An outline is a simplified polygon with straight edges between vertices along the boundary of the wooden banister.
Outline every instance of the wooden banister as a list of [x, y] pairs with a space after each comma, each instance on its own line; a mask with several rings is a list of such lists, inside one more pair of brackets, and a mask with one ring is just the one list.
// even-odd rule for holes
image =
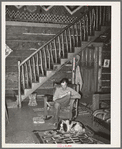
[[63, 58], [67, 58], [69, 52], [73, 53], [74, 52], [74, 48], [82, 45], [82, 41], [88, 41], [88, 36], [94, 35], [95, 30], [99, 30], [100, 26], [105, 24], [106, 20], [108, 23], [110, 20], [110, 15], [108, 15], [109, 18], [105, 17], [107, 16], [101, 12], [107, 13], [106, 12], [110, 13], [110, 8], [109, 10], [107, 6], [96, 6], [94, 7], [88, 7], [88, 10], [83, 14], [66, 27], [59, 33], [46, 43], [33, 53], [21, 63], [19, 61], [18, 66], [18, 71], [20, 78], [21, 79], [18, 78], [19, 83], [23, 91], [27, 88], [31, 88], [32, 86], [32, 82], [39, 82], [39, 77], [41, 76], [45, 76], [48, 69], [52, 69], [54, 68], [54, 64], [56, 64], [60, 63], [62, 57]]

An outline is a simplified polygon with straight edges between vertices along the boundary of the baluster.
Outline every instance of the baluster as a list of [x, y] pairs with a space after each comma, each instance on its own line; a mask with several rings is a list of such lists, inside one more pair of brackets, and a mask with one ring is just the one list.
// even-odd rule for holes
[[92, 20], [93, 28], [92, 26], [93, 30], [93, 34], [94, 36], [95, 28], [95, 9], [93, 7], [92, 12]]
[[100, 30], [99, 29], [98, 23], [99, 25], [98, 18], [98, 7], [96, 5], [95, 9], [96, 7], [96, 30]]
[[55, 54], [55, 50], [53, 46], [54, 46], [53, 40], [51, 43], [51, 48], [53, 59], [54, 63], [56, 63]]
[[86, 50], [82, 50], [82, 57], [81, 55], [82, 61], [82, 67], [86, 66], [85, 65], [85, 53], [84, 55], [85, 51]]
[[78, 35], [77, 39], [78, 38], [77, 42], [77, 46], [80, 47], [81, 46], [80, 39], [80, 23], [78, 21], [76, 25], [77, 25], [77, 37]]
[[48, 48], [48, 44], [46, 47], [47, 53], [48, 64], [48, 68], [51, 69], [51, 61], [50, 63], [51, 59], [51, 56]]
[[80, 29], [80, 44], [82, 44], [82, 29], [81, 20], [79, 23], [80, 27], [79, 25]]
[[99, 26], [101, 30], [102, 18], [102, 10], [100, 5], [99, 8]]
[[39, 52], [37, 52], [36, 55], [36, 68], [38, 80], [39, 82]]
[[56, 47], [57, 51], [56, 49], [57, 55], [57, 63], [60, 64], [60, 60], [59, 53], [60, 49], [59, 48], [59, 42], [58, 37], [60, 36], [56, 37], [55, 41], [56, 39]]
[[21, 107], [21, 92], [22, 94], [21, 89], [21, 70], [20, 61], [18, 61], [18, 93], [17, 104], [19, 107], [20, 109]]
[[55, 56], [55, 62], [57, 65], [57, 52], [56, 43], [56, 39], [54, 40], [54, 44]]
[[83, 21], [82, 19], [83, 23], [83, 41], [85, 41], [86, 37], [85, 31], [86, 33], [85, 26], [85, 19], [83, 15]]
[[65, 34], [66, 42], [66, 46], [67, 54], [69, 50], [67, 49], [69, 49], [68, 42], [67, 34], [67, 30], [65, 30]]
[[47, 70], [47, 60], [46, 56], [45, 47], [41, 50], [43, 50], [44, 56], [44, 70]]
[[22, 65], [22, 72], [21, 76], [23, 87], [23, 91], [25, 88], [25, 74], [24, 69], [24, 65]]
[[28, 75], [29, 77], [28, 70], [27, 62], [25, 62], [25, 75], [26, 81], [25, 79], [26, 83], [26, 87], [29, 88], [29, 80]]
[[68, 28], [69, 33], [69, 37], [70, 47], [70, 52], [72, 52], [72, 46], [71, 33], [70, 28]]
[[63, 59], [65, 55], [64, 50], [64, 39], [63, 34], [61, 34], [62, 40], [62, 48], [61, 55]]
[[85, 25], [86, 29], [86, 34], [85, 32], [86, 36], [86, 41], [88, 41], [88, 16], [86, 14], [85, 19], [85, 23], [86, 21]]
[[72, 33], [72, 37], [73, 43], [72, 41], [73, 44], [72, 45], [74, 50], [75, 44], [75, 29], [73, 24], [71, 27]]
[[91, 68], [92, 64], [92, 50], [93, 49], [89, 48], [89, 65]]
[[40, 61], [39, 67], [40, 65], [42, 75], [44, 76], [43, 64], [42, 66], [43, 62], [42, 61], [42, 51], [40, 49], [39, 53]]
[[34, 78], [34, 82], [36, 82], [36, 74], [35, 69], [36, 65], [35, 64], [35, 59], [33, 55], [32, 60], [33, 66], [32, 64], [33, 68], [33, 72]]
[[52, 66], [54, 65], [54, 58], [52, 48], [52, 44], [50, 43], [49, 47], [50, 45], [50, 52], [51, 56]]
[[92, 13], [93, 12], [89, 11], [89, 35], [92, 36]]
[[86, 67], [88, 66], [88, 48], [86, 48], [85, 51], [85, 55]]
[[75, 23], [76, 35], [76, 45], [78, 48], [78, 27], [77, 23]]
[[59, 60], [61, 57], [61, 43], [60, 36], [58, 36], [59, 49]]
[[32, 72], [30, 58], [29, 61], [29, 73], [30, 83], [30, 87], [32, 87]]

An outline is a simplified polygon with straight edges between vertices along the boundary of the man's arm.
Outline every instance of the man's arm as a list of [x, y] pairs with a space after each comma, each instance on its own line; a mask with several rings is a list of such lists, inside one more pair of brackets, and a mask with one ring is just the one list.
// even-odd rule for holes
[[57, 87], [53, 96], [53, 101], [54, 101], [59, 98], [59, 89]]
[[69, 88], [69, 90], [71, 93], [71, 98], [81, 98], [81, 96], [78, 92], [71, 88]]

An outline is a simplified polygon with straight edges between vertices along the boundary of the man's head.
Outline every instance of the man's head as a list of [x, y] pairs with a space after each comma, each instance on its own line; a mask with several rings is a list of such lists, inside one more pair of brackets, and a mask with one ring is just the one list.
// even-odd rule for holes
[[60, 82], [62, 89], [66, 89], [67, 88], [68, 80], [67, 78], [63, 78]]

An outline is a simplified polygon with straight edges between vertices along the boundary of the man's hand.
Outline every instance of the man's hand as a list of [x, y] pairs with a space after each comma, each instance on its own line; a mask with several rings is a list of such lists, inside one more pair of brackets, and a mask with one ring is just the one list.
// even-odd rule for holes
[[60, 96], [60, 98], [64, 97], [68, 95], [71, 95], [71, 92], [70, 91], [64, 94], [65, 95]]

